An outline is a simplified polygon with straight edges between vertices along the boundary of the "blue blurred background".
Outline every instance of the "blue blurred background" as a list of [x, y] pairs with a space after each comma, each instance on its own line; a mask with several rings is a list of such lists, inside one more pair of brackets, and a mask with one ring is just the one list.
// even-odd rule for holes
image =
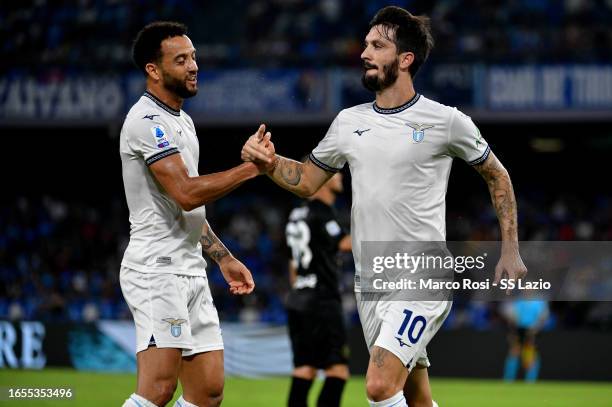
[[[339, 110], [374, 98], [361, 87], [360, 53], [369, 20], [380, 7], [392, 3], [431, 17], [436, 47], [416, 79], [417, 90], [426, 96], [456, 107], [471, 115], [494, 150], [510, 171], [518, 198], [521, 240], [610, 240], [612, 236], [612, 195], [607, 179], [612, 138], [612, 0], [419, 1], [296, 0], [204, 2], [173, 0], [151, 2], [111, 0], [55, 1], [3, 2], [0, 6], [0, 138], [4, 153], [0, 161], [3, 189], [0, 201], [0, 320], [67, 324], [132, 319], [118, 285], [119, 265], [129, 237], [128, 215], [123, 193], [117, 138], [124, 115], [144, 90], [144, 80], [131, 63], [130, 48], [134, 36], [147, 22], [170, 19], [186, 23], [198, 54], [201, 92], [184, 106], [199, 128], [201, 173], [222, 170], [238, 164], [241, 145], [262, 121], [268, 125], [279, 153], [299, 160], [316, 145]], [[252, 270], [258, 288], [248, 297], [231, 297], [219, 271], [213, 265], [207, 271], [215, 301], [223, 322], [286, 324], [284, 302], [289, 288], [284, 227], [289, 211], [301, 201], [262, 178], [249, 183], [207, 208], [210, 223], [231, 251]], [[448, 193], [447, 216], [448, 240], [499, 240], [498, 226], [485, 184], [474, 171], [459, 161], [453, 168]], [[544, 330], [602, 332], [611, 339], [612, 307], [609, 302], [554, 302]], [[498, 303], [480, 303], [465, 299], [457, 302], [443, 329], [452, 332], [503, 332], [507, 324]], [[360, 332], [352, 286], [353, 264], [350, 254], [341, 258], [346, 322]], [[336, 202], [343, 223], [348, 227], [350, 204], [350, 177], [346, 177], [347, 193]]]

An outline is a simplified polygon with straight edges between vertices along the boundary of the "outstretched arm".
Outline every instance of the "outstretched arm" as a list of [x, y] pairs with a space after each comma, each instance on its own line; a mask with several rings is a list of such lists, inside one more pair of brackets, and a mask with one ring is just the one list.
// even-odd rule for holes
[[508, 172], [494, 154], [491, 152], [486, 160], [481, 164], [473, 166], [485, 180], [488, 186], [492, 201], [496, 211], [501, 230], [502, 246], [502, 255], [496, 269], [496, 274], [495, 279], [498, 283], [505, 271], [509, 278], [516, 279], [521, 278], [526, 274], [527, 270], [522, 260], [519, 252], [517, 226], [517, 208], [515, 196], [511, 181]]
[[251, 293], [255, 286], [251, 273], [244, 264], [231, 255], [229, 251], [216, 235], [208, 223], [207, 220], [203, 227], [200, 242], [205, 253], [218, 264], [223, 275], [229, 285], [230, 293], [239, 295]]
[[[188, 211], [218, 199], [235, 189], [244, 182], [265, 172], [271, 168], [271, 164], [267, 163], [257, 166], [252, 163], [244, 163], [228, 170], [216, 173], [198, 176], [190, 176], [187, 168], [180, 154], [173, 154], [153, 163], [149, 167], [156, 179], [175, 202], [184, 210]], [[256, 135], [262, 131], [261, 125]]]
[[277, 155], [274, 156], [274, 166], [272, 171], [268, 172], [268, 176], [278, 185], [287, 190], [303, 198], [309, 197], [313, 194], [335, 174], [322, 169], [314, 164], [309, 160], [303, 163]]
[[149, 167], [157, 180], [164, 189], [183, 210], [189, 211], [220, 198], [233, 190], [246, 181], [259, 175], [259, 169], [251, 163], [244, 163], [226, 171], [193, 177], [190, 176], [180, 154], [174, 154], [156, 162]]

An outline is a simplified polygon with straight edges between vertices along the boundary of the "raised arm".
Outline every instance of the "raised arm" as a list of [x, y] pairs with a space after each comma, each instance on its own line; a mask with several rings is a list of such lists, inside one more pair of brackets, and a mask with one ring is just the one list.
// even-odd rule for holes
[[499, 262], [496, 268], [495, 278], [497, 283], [501, 278], [505, 271], [509, 278], [516, 279], [521, 278], [528, 272], [521, 258], [519, 251], [517, 227], [517, 208], [515, 196], [511, 181], [508, 172], [494, 154], [491, 152], [485, 161], [481, 164], [473, 166], [481, 175], [487, 183], [500, 226], [502, 242], [502, 254]]

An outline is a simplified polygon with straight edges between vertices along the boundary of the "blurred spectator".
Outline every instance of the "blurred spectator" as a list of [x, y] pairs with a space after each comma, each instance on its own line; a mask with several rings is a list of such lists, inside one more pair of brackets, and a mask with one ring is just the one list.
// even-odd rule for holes
[[[131, 318], [117, 282], [120, 263], [128, 237], [127, 211], [122, 201], [116, 197], [103, 204], [63, 201], [49, 197], [37, 198], [17, 197], [0, 206], [0, 319], [40, 319], [50, 321], [86, 321]], [[284, 323], [286, 319], [283, 303], [289, 288], [286, 276], [287, 252], [282, 227], [292, 203], [280, 197], [263, 197], [237, 194], [207, 207], [213, 225], [227, 245], [251, 270], [257, 285], [255, 292], [245, 298], [230, 295], [223, 277], [213, 262], [209, 262], [208, 278], [221, 319], [234, 321]], [[612, 214], [607, 203], [610, 199], [601, 197], [582, 197], [583, 201], [560, 197], [551, 201], [527, 192], [519, 202], [521, 219], [521, 240], [559, 240], [578, 239], [609, 240], [612, 235]], [[452, 205], [447, 216], [448, 240], [497, 240], [499, 236], [497, 219], [485, 195], [466, 199], [461, 206]], [[503, 325], [496, 304], [457, 300], [445, 326], [449, 328], [469, 326], [479, 330]], [[560, 323], [567, 327], [589, 325], [604, 329], [612, 326], [608, 307], [594, 303], [556, 303], [552, 311], [558, 315]], [[354, 264], [351, 254], [342, 257], [344, 303], [348, 319], [354, 323], [358, 321], [353, 293]], [[572, 290], [583, 290], [582, 298], [603, 287], [592, 287], [588, 267], [573, 277]], [[350, 202], [340, 202], [340, 213], [347, 214]]]
[[[115, 71], [131, 69], [131, 42], [135, 35], [145, 24], [155, 20], [180, 20], [188, 25], [203, 67], [269, 66], [300, 67], [317, 67], [335, 65], [358, 65], [362, 42], [369, 21], [377, 10], [389, 3], [375, 0], [298, 0], [199, 2], [192, 0], [163, 0], [152, 3], [139, 1], [115, 0], [60, 2], [45, 0], [32, 0], [20, 2], [3, 2], [0, 6], [0, 34], [2, 38], [0, 72], [17, 69], [33, 72], [49, 72], [56, 68], [67, 74], [76, 71]], [[436, 49], [431, 58], [451, 62], [593, 62], [609, 62], [612, 56], [612, 2], [607, 0], [592, 1], [576, 0], [557, 1], [549, 0], [486, 1], [482, 0], [442, 0], [435, 2], [408, 0], [393, 2], [417, 14], [428, 14], [432, 19]]]

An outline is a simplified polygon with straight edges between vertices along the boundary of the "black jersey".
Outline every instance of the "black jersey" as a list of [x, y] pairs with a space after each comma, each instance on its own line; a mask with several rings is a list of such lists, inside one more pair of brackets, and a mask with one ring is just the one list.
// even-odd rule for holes
[[339, 284], [338, 243], [347, 234], [337, 222], [334, 208], [316, 199], [301, 207], [296, 208], [291, 212], [286, 229], [287, 242], [292, 254], [292, 260], [297, 268], [297, 277], [289, 297], [288, 306], [292, 308], [302, 308], [312, 301], [325, 300], [340, 300]]

